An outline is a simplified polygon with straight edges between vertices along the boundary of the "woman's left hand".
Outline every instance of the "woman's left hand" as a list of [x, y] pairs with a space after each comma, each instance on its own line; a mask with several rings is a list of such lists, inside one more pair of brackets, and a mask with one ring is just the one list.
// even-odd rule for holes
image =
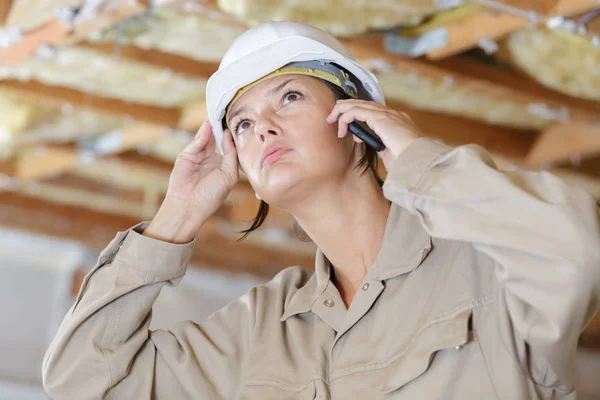
[[[361, 121], [366, 123], [381, 139], [386, 147], [384, 150], [379, 153], [387, 170], [389, 171], [393, 163], [401, 152], [406, 148], [416, 139], [421, 136], [421, 131], [406, 113], [397, 111], [375, 102], [355, 99], [350, 99], [346, 100], [338, 100], [332, 111], [327, 118], [327, 122], [332, 123], [338, 122], [338, 137], [343, 138], [348, 132], [348, 125], [354, 121]], [[363, 142], [355, 136], [355, 141]]]

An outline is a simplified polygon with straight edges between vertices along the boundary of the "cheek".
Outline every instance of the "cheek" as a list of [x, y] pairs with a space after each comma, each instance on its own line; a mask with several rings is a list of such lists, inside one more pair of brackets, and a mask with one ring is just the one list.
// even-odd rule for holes
[[256, 173], [255, 171], [257, 163], [260, 158], [260, 153], [257, 149], [253, 149], [252, 146], [241, 146], [237, 148], [238, 162], [239, 166], [246, 175], [250, 178], [250, 176]]

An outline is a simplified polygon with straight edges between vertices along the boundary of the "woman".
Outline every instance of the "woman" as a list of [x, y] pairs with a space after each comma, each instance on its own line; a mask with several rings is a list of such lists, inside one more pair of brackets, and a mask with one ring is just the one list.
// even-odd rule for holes
[[[422, 138], [407, 115], [386, 108], [376, 79], [353, 60], [333, 37], [305, 25], [286, 22], [265, 24], [252, 29], [237, 39], [206, 87], [209, 118], [175, 164], [166, 198], [154, 220], [118, 234], [90, 273], [45, 356], [43, 385], [54, 399], [237, 399], [536, 399], [575, 398], [572, 370], [578, 335], [596, 313], [600, 302], [600, 237], [596, 204], [590, 196], [546, 173], [498, 172], [489, 154], [477, 146], [450, 147]], [[195, 236], [209, 216], [217, 210], [238, 179], [238, 163], [263, 203], [288, 211], [318, 246], [314, 275], [300, 268], [287, 268], [268, 283], [256, 287], [200, 324], [186, 320], [169, 331], [148, 331], [152, 305], [164, 285], [176, 285], [184, 275]], [[352, 121], [364, 121], [387, 146], [380, 154], [389, 173], [382, 189], [374, 170], [374, 151], [345, 132]], [[223, 155], [215, 153], [216, 142], [221, 143]], [[265, 206], [251, 230], [261, 223]]]

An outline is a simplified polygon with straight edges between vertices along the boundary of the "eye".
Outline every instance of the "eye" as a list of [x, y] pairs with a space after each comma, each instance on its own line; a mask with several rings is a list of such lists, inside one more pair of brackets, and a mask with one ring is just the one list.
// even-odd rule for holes
[[296, 91], [288, 91], [283, 95], [284, 104], [286, 104], [286, 100], [287, 101], [291, 102], [296, 101], [302, 97], [302, 95], [300, 92]]
[[[241, 121], [236, 124], [233, 131], [234, 135], [237, 135], [242, 133], [251, 126], [251, 125], [250, 121], [246, 119], [242, 119]], [[241, 132], [240, 130], [241, 128]]]

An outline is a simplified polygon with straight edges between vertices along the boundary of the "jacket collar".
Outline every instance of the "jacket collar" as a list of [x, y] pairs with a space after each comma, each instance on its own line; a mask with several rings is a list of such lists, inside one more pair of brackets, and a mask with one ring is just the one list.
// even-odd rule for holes
[[[386, 224], [382, 244], [371, 271], [374, 280], [383, 281], [415, 270], [430, 252], [432, 246], [431, 237], [425, 230], [420, 222], [419, 217], [412, 214], [407, 210], [397, 205], [392, 203]], [[315, 272], [303, 287], [299, 289], [284, 308], [284, 312], [280, 320], [284, 321], [292, 316], [310, 311], [314, 302], [325, 290], [330, 282], [331, 270], [331, 264], [321, 250], [317, 248], [315, 263]]]

